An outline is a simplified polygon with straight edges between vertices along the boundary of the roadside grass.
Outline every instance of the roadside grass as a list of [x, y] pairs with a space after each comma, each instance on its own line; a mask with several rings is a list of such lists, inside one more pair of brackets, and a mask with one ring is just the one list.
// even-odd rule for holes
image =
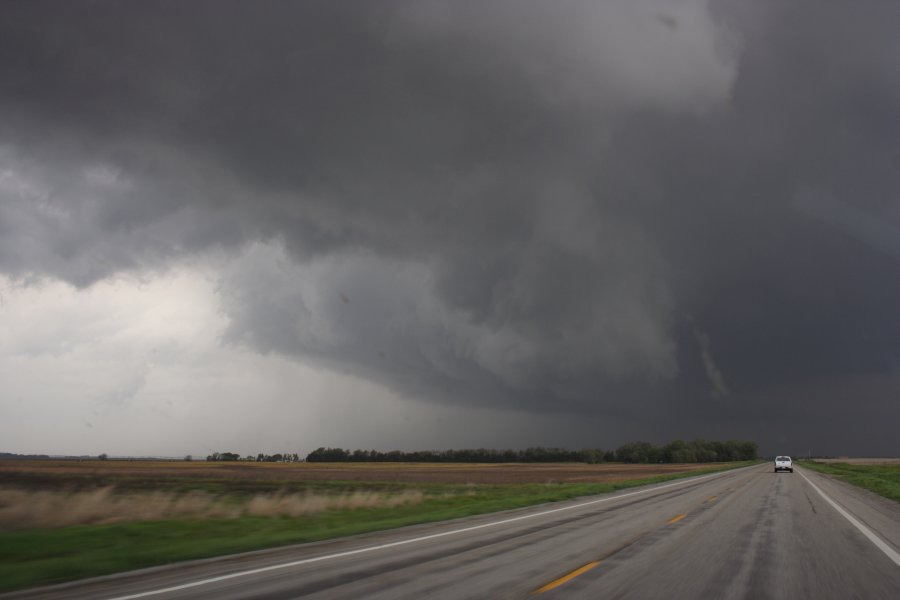
[[316, 514], [331, 510], [390, 507], [421, 502], [425, 494], [420, 490], [408, 490], [388, 493], [356, 490], [343, 493], [284, 493], [245, 495], [215, 495], [199, 491], [179, 493], [161, 491], [155, 492], [121, 492], [111, 486], [92, 490], [64, 492], [41, 490], [35, 491], [0, 488], [0, 530], [47, 529], [78, 525], [98, 525], [127, 522], [181, 519], [233, 518], [244, 517], [298, 517]]
[[[718, 464], [695, 471], [608, 483], [569, 483], [484, 485], [420, 484], [369, 485], [365, 482], [317, 482], [316, 488], [338, 494], [367, 490], [409, 492], [419, 492], [424, 496], [420, 502], [384, 507], [340, 508], [298, 517], [267, 517], [245, 516], [235, 518], [175, 519], [11, 531], [0, 531], [0, 592], [61, 582], [181, 561], [314, 541], [524, 507], [541, 503], [554, 502], [747, 466], [753, 462]], [[211, 490], [201, 482], [194, 482], [193, 489]], [[218, 490], [221, 482], [217, 482], [210, 488]]]
[[872, 464], [868, 465], [841, 463], [822, 463], [814, 461], [805, 460], [800, 462], [801, 465], [819, 472], [832, 475], [848, 483], [858, 486], [900, 503], [900, 464]]

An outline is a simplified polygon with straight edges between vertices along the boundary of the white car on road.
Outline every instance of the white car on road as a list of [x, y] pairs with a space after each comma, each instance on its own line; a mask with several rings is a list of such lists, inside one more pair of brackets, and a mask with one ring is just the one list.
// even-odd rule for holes
[[775, 459], [774, 469], [776, 473], [780, 471], [786, 471], [793, 472], [792, 459], [788, 456], [777, 456]]

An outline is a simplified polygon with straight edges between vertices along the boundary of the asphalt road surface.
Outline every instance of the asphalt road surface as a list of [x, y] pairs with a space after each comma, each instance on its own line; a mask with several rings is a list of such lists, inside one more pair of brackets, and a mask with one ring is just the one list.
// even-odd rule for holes
[[834, 599], [900, 597], [900, 505], [802, 468], [776, 475], [768, 464], [573, 501], [330, 541], [145, 570], [9, 595], [13, 598], [118, 599], [275, 599], [525, 598], [747, 598]]

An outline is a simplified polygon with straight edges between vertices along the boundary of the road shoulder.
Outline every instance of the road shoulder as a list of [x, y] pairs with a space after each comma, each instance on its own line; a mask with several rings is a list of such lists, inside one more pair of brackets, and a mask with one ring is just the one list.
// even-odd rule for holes
[[827, 496], [878, 537], [896, 553], [900, 553], [900, 504], [871, 492], [822, 473], [797, 467], [797, 471], [822, 490]]

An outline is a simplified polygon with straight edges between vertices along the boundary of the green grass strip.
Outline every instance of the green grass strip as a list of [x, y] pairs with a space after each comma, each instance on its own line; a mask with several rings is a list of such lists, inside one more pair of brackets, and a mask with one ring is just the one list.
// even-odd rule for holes
[[657, 476], [621, 482], [573, 484], [569, 483], [462, 486], [433, 484], [419, 486], [427, 496], [422, 503], [397, 507], [328, 511], [313, 516], [298, 518], [268, 518], [252, 517], [194, 520], [187, 519], [76, 526], [55, 529], [0, 532], [0, 592], [108, 574], [169, 563], [326, 539], [530, 506], [543, 503], [560, 501], [746, 466], [754, 462], [721, 464], [690, 472]]
[[816, 471], [834, 476], [846, 482], [868, 490], [894, 501], [900, 502], [900, 464], [880, 464], [868, 465], [841, 463], [822, 463], [814, 461], [800, 461], [801, 465]]

